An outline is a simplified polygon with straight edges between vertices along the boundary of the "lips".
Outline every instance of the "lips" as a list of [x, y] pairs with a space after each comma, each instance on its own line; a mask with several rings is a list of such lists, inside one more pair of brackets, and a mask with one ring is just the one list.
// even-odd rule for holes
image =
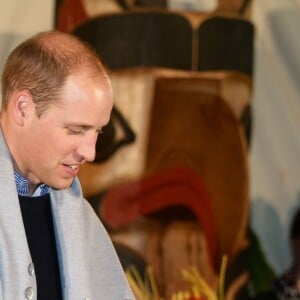
[[77, 175], [79, 171], [79, 165], [77, 164], [63, 164], [65, 170], [68, 175], [68, 176], [72, 176], [72, 177]]

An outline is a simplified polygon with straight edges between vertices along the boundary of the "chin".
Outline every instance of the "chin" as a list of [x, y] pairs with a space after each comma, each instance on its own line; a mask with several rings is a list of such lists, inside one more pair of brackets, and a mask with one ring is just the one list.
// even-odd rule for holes
[[60, 190], [67, 189], [72, 185], [74, 178], [70, 178], [72, 179], [62, 180], [58, 182], [58, 181], [51, 183], [48, 184], [48, 185], [57, 190]]

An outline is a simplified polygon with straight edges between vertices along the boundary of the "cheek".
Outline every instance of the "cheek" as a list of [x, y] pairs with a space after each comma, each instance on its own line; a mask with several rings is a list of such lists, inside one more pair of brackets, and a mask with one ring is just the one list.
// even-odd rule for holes
[[62, 158], [68, 155], [74, 151], [75, 147], [75, 146], [74, 142], [73, 142], [68, 139], [60, 137], [55, 136], [47, 140], [44, 145], [44, 152], [46, 153], [53, 158], [55, 157], [60, 158]]
[[45, 121], [44, 120], [33, 123], [31, 127], [26, 130], [26, 142], [27, 152], [32, 152], [36, 156], [36, 160], [42, 161], [45, 164], [54, 164], [63, 159], [70, 154], [76, 149], [76, 145], [77, 141], [75, 137], [68, 135], [65, 130], [60, 124], [58, 125], [52, 124], [55, 122]]
[[63, 159], [66, 156], [71, 153], [74, 148], [73, 143], [68, 139], [64, 136], [58, 134], [54, 134], [50, 133], [51, 134], [39, 135], [35, 137], [35, 142], [37, 145], [34, 151], [38, 159], [50, 163], [55, 163], [59, 160]]

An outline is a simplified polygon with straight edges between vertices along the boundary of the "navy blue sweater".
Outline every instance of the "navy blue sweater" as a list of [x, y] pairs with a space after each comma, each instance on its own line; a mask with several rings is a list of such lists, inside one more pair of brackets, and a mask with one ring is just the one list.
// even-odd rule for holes
[[31, 197], [19, 196], [20, 205], [21, 209], [28, 243], [31, 255], [34, 265], [37, 283], [37, 300], [62, 300], [62, 292], [56, 244], [53, 223], [50, 200], [49, 194], [39, 197]]

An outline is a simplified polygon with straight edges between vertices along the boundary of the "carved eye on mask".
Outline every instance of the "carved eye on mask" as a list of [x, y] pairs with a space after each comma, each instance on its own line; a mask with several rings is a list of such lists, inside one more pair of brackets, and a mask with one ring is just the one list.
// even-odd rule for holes
[[109, 122], [106, 126], [102, 128], [102, 134], [98, 139], [96, 145], [96, 156], [94, 162], [98, 163], [107, 160], [120, 148], [126, 145], [133, 143], [135, 140], [136, 135], [135, 134], [123, 116], [114, 105], [111, 113], [111, 117]]

